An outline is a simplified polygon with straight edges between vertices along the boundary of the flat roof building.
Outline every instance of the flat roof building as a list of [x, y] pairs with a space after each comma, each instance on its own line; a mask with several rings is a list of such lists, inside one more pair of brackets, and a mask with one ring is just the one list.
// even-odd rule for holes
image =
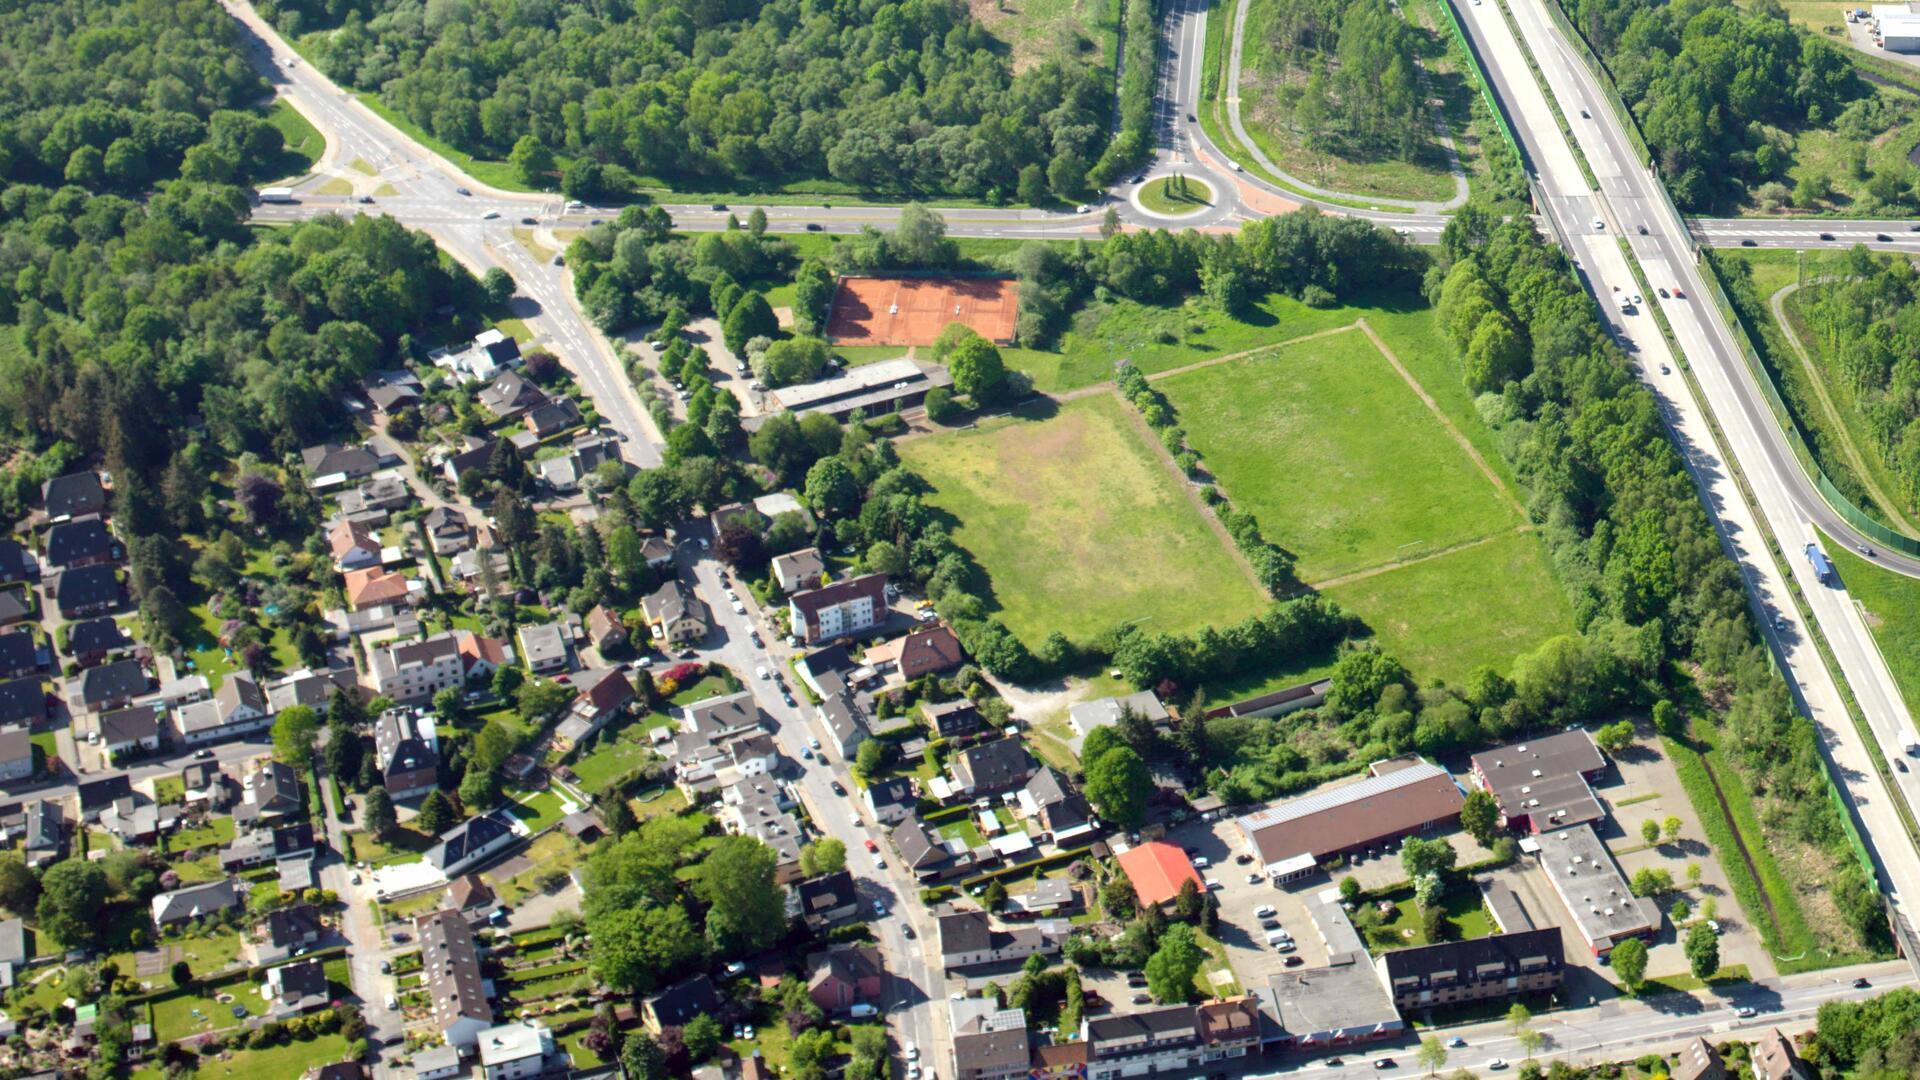
[[1385, 952], [1378, 960], [1381, 976], [1399, 1009], [1441, 1006], [1555, 990], [1564, 980], [1564, 958], [1560, 930], [1550, 927]]
[[896, 412], [921, 405], [930, 389], [953, 385], [946, 367], [900, 358], [854, 367], [833, 377], [778, 389], [771, 393], [777, 407], [768, 413], [786, 410], [797, 414], [820, 413], [838, 419], [860, 409], [870, 416], [885, 412]]
[[1312, 863], [1298, 857], [1309, 856], [1315, 862], [1416, 834], [1457, 819], [1464, 798], [1446, 769], [1423, 760], [1387, 772], [1377, 762], [1367, 778], [1327, 788], [1245, 815], [1237, 823], [1248, 848], [1269, 875], [1281, 879], [1311, 872]]
[[1399, 1012], [1339, 900], [1338, 889], [1323, 888], [1305, 898], [1309, 915], [1327, 947], [1328, 964], [1324, 967], [1287, 970], [1271, 977], [1267, 987], [1256, 992], [1272, 1025], [1262, 1040], [1268, 1046], [1308, 1049], [1347, 1045], [1391, 1037], [1406, 1028]]
[[1609, 851], [1590, 826], [1584, 824], [1539, 836], [1539, 863], [1595, 956], [1608, 954], [1616, 944], [1629, 937], [1651, 938], [1661, 924], [1661, 913], [1651, 900], [1633, 896], [1628, 882]]
[[1527, 740], [1475, 754], [1471, 760], [1473, 783], [1493, 795], [1507, 827], [1534, 834], [1604, 819], [1606, 815], [1590, 784], [1605, 773], [1608, 763], [1587, 731], [1575, 728], [1541, 738]]

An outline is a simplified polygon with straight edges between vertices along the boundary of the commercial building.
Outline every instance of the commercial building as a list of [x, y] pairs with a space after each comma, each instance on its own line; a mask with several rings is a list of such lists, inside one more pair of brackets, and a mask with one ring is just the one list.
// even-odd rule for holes
[[1523, 850], [1535, 849], [1541, 866], [1595, 957], [1607, 954], [1621, 941], [1630, 937], [1651, 938], [1661, 925], [1661, 915], [1652, 900], [1633, 896], [1628, 882], [1608, 850], [1589, 824], [1545, 834], [1523, 844]]
[[1876, 40], [1887, 51], [1907, 53], [1920, 52], [1920, 6], [1913, 3], [1876, 4], [1871, 7], [1870, 29]]
[[1552, 991], [1565, 980], [1561, 931], [1551, 927], [1385, 952], [1378, 960], [1379, 970], [1398, 1008], [1406, 1010]]
[[1081, 1038], [1087, 1045], [1087, 1075], [1090, 1080], [1108, 1080], [1200, 1069], [1212, 1063], [1243, 1057], [1259, 1049], [1261, 1024], [1258, 1010], [1251, 997], [1196, 1006], [1178, 1005], [1144, 1011], [1082, 1019]]
[[789, 599], [789, 624], [791, 631], [810, 645], [845, 634], [859, 633], [884, 622], [887, 617], [885, 598], [886, 574], [869, 574], [795, 593]]
[[[922, 405], [932, 388], [952, 386], [951, 376], [944, 367], [902, 358], [854, 367], [834, 377], [777, 389], [771, 392], [776, 408], [767, 410], [768, 415], [784, 410], [799, 414], [819, 413], [840, 420], [857, 410], [869, 416], [901, 411]], [[747, 422], [750, 429], [758, 426], [754, 417]]]
[[1151, 841], [1130, 848], [1117, 856], [1118, 864], [1133, 886], [1137, 901], [1143, 907], [1163, 905], [1175, 901], [1186, 882], [1204, 893], [1206, 886], [1185, 852], [1177, 846], [1159, 841]]
[[1328, 952], [1326, 967], [1289, 969], [1271, 977], [1267, 986], [1256, 993], [1270, 1023], [1263, 1040], [1266, 1047], [1311, 1050], [1369, 1042], [1392, 1037], [1405, 1030], [1406, 1025], [1340, 901], [1337, 888], [1323, 888], [1304, 898], [1308, 913]]
[[1506, 827], [1534, 834], [1604, 819], [1605, 812], [1590, 786], [1604, 774], [1608, 763], [1586, 730], [1578, 728], [1477, 753], [1471, 759], [1472, 783], [1493, 795]]
[[1418, 761], [1389, 768], [1386, 763], [1374, 763], [1367, 778], [1327, 788], [1241, 817], [1237, 823], [1245, 844], [1267, 875], [1281, 881], [1309, 874], [1322, 860], [1382, 845], [1456, 821], [1464, 798], [1451, 776], [1439, 765]]

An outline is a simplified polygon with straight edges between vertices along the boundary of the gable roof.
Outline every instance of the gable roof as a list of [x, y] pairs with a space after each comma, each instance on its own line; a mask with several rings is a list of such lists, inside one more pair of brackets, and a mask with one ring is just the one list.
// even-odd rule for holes
[[41, 678], [37, 676], [29, 676], [0, 683], [0, 723], [11, 724], [24, 724], [45, 719], [47, 712], [46, 697]]
[[819, 613], [823, 610], [864, 597], [870, 600], [878, 613], [885, 606], [884, 591], [888, 576], [882, 573], [864, 575], [836, 582], [814, 589], [795, 592], [788, 598], [792, 607], [801, 614], [809, 630], [817, 629]]
[[276, 946], [287, 947], [326, 930], [314, 905], [302, 903], [272, 910], [266, 915], [265, 926], [267, 939]]
[[134, 706], [109, 712], [99, 717], [99, 730], [102, 743], [109, 746], [158, 738], [160, 731], [159, 717], [164, 714], [145, 706]]
[[24, 631], [0, 633], [0, 669], [9, 671], [34, 669], [39, 666], [38, 652], [33, 633]]
[[408, 595], [408, 580], [403, 574], [387, 571], [377, 566], [363, 569], [349, 571], [344, 575], [346, 599], [351, 608], [358, 609], [377, 604], [403, 599]]
[[117, 773], [112, 775], [79, 783], [76, 788], [80, 808], [83, 814], [103, 809], [132, 794], [129, 777], [123, 773]]
[[224, 720], [243, 707], [262, 713], [267, 712], [267, 696], [250, 673], [236, 672], [228, 675], [214, 695], [220, 717]]
[[82, 471], [61, 476], [46, 481], [42, 488], [43, 504], [48, 517], [75, 516], [101, 512], [106, 507], [106, 490], [98, 474], [92, 471]]
[[443, 871], [450, 866], [456, 866], [470, 859], [473, 853], [495, 842], [504, 835], [510, 835], [511, 829], [490, 814], [483, 814], [467, 819], [443, 833], [439, 841], [424, 853], [423, 859], [431, 865]]
[[772, 564], [778, 580], [817, 583], [825, 572], [825, 564], [818, 547], [809, 547], [775, 557]]
[[961, 643], [953, 631], [943, 624], [913, 630], [901, 641], [898, 664], [902, 671], [943, 671], [959, 666], [965, 659]]
[[50, 587], [57, 607], [67, 610], [116, 602], [120, 597], [120, 584], [113, 566], [103, 563], [63, 570], [54, 579]]
[[332, 442], [302, 449], [302, 464], [313, 477], [320, 477], [338, 474], [354, 477], [370, 474], [379, 467], [378, 457], [364, 446], [344, 446]]
[[67, 627], [69, 653], [78, 654], [109, 651], [131, 645], [131, 640], [114, 618], [104, 616], [71, 623]]
[[1032, 774], [1035, 764], [1021, 740], [1014, 738], [1004, 738], [970, 747], [955, 756], [954, 773], [976, 789], [996, 790], [1023, 784]]
[[[0, 590], [0, 624], [20, 621], [31, 615], [31, 609], [26, 599], [27, 595], [25, 590], [6, 588]], [[0, 551], [4, 550], [5, 541], [0, 541]]]
[[90, 516], [54, 525], [45, 536], [46, 559], [48, 564], [55, 567], [62, 567], [79, 560], [95, 558], [110, 553], [115, 540], [100, 517]]
[[422, 969], [436, 1021], [444, 1029], [460, 1018], [478, 1019], [491, 1023], [494, 1013], [486, 989], [473, 933], [464, 916], [454, 911], [443, 910], [417, 919], [416, 926], [421, 945]]
[[134, 659], [122, 659], [87, 669], [79, 676], [82, 701], [90, 707], [105, 701], [132, 697], [145, 692], [149, 685], [147, 672], [140, 662]]
[[856, 904], [858, 900], [855, 883], [850, 871], [844, 870], [804, 880], [794, 886], [801, 914], [805, 916], [814, 916]]
[[232, 878], [191, 886], [155, 896], [151, 902], [153, 920], [160, 924], [194, 918], [233, 907], [238, 903], [238, 892]]
[[1185, 882], [1191, 881], [1196, 888], [1204, 892], [1206, 886], [1184, 851], [1174, 845], [1159, 841], [1151, 841], [1131, 848], [1117, 856], [1119, 865], [1127, 875], [1142, 906], [1157, 905], [1176, 898]]
[[697, 974], [648, 998], [646, 1002], [658, 1023], [664, 1026], [681, 1026], [700, 1014], [714, 1012], [720, 1003], [719, 997], [710, 979], [704, 974]]
[[27, 727], [14, 727], [0, 728], [0, 762], [31, 761], [33, 746]]
[[338, 561], [357, 549], [375, 554], [380, 552], [380, 544], [367, 528], [359, 522], [343, 518], [329, 530], [328, 537], [331, 555]]

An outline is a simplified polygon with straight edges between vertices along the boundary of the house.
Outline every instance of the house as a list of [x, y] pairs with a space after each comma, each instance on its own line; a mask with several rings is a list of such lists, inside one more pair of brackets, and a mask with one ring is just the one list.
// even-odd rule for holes
[[859, 899], [851, 872], [843, 869], [837, 872], [795, 882], [791, 887], [799, 917], [817, 932], [841, 920], [854, 917], [859, 911]]
[[917, 801], [911, 780], [906, 777], [894, 777], [886, 780], [876, 781], [868, 784], [862, 796], [875, 820], [883, 826], [894, 825], [905, 819], [916, 807]]
[[357, 487], [343, 493], [339, 497], [340, 512], [345, 518], [369, 525], [384, 524], [391, 512], [407, 508], [415, 502], [415, 496], [406, 483], [397, 476], [379, 475], [370, 478]]
[[30, 778], [34, 773], [34, 749], [29, 732], [25, 727], [0, 727], [0, 783], [10, 783]]
[[163, 740], [163, 722], [166, 715], [164, 710], [157, 710], [149, 706], [132, 706], [103, 714], [99, 720], [99, 739], [102, 749], [111, 757], [123, 754], [136, 754], [158, 750]]
[[1129, 695], [1099, 699], [1072, 706], [1069, 710], [1069, 723], [1077, 734], [1084, 737], [1099, 727], [1116, 725], [1123, 715], [1130, 713], [1156, 725], [1165, 724], [1171, 716], [1156, 695], [1149, 691], [1140, 691]]
[[115, 654], [132, 647], [133, 643], [116, 620], [109, 618], [96, 618], [68, 624], [66, 652], [77, 666], [84, 669], [100, 665]]
[[569, 397], [550, 400], [527, 409], [523, 418], [524, 426], [537, 438], [543, 440], [559, 434], [581, 423], [581, 414], [577, 405]]
[[0, 584], [8, 584], [36, 579], [40, 576], [40, 567], [31, 550], [24, 544], [12, 538], [0, 537]]
[[668, 646], [702, 640], [710, 630], [709, 614], [706, 606], [679, 578], [671, 578], [642, 600], [643, 615], [654, 640]]
[[272, 718], [267, 694], [249, 673], [239, 671], [228, 674], [210, 700], [193, 703], [174, 711], [174, 726], [183, 745], [194, 746], [253, 733], [269, 726]]
[[328, 531], [329, 548], [336, 568], [345, 571], [356, 570], [380, 565], [381, 559], [381, 546], [377, 538], [362, 524], [350, 519], [342, 519]]
[[442, 1032], [449, 1047], [473, 1048], [480, 1032], [492, 1026], [494, 1017], [488, 982], [484, 979], [474, 934], [465, 918], [452, 911], [440, 911], [417, 919], [415, 923], [433, 1028]]
[[133, 794], [130, 780], [126, 774], [118, 773], [93, 780], [80, 782], [76, 787], [79, 814], [82, 821], [89, 822], [97, 820], [100, 814], [121, 799], [129, 797]]
[[603, 653], [625, 647], [628, 640], [628, 631], [617, 615], [604, 605], [597, 605], [589, 611], [585, 621], [589, 639], [593, 646]]
[[40, 799], [27, 807], [21, 847], [28, 867], [38, 868], [51, 864], [64, 856], [66, 823], [62, 803], [53, 799]]
[[1151, 841], [1131, 847], [1117, 856], [1117, 862], [1133, 886], [1140, 907], [1165, 905], [1176, 900], [1184, 885], [1191, 883], [1196, 890], [1205, 893], [1206, 886], [1184, 850], [1172, 844], [1160, 841]]
[[521, 626], [518, 631], [519, 652], [529, 671], [536, 675], [560, 673], [571, 669], [572, 659], [568, 633], [559, 623]]
[[415, 1080], [467, 1080], [471, 1075], [471, 1068], [460, 1048], [448, 1044], [421, 1050], [413, 1054], [412, 1061]]
[[497, 328], [491, 328], [476, 335], [472, 343], [472, 349], [482, 354], [493, 364], [499, 367], [506, 367], [520, 361], [521, 355], [518, 341]]
[[262, 993], [269, 1003], [269, 1015], [276, 1019], [300, 1015], [326, 1006], [329, 1001], [329, 984], [322, 959], [315, 957], [268, 969]]
[[1061, 844], [1092, 833], [1096, 826], [1094, 815], [1084, 796], [1070, 786], [1050, 768], [1041, 765], [1018, 795], [1017, 801], [1023, 815], [1038, 821], [1052, 843]]
[[826, 573], [825, 564], [818, 548], [810, 547], [775, 557], [771, 562], [773, 576], [783, 594], [809, 590], [819, 586]]
[[42, 667], [38, 648], [32, 628], [26, 627], [16, 631], [0, 633], [0, 678], [18, 678], [39, 673]]
[[969, 699], [958, 699], [939, 703], [928, 702], [922, 704], [921, 711], [928, 727], [934, 735], [940, 738], [951, 738], [976, 732], [982, 728], [983, 720], [976, 704]]
[[497, 896], [491, 887], [477, 875], [469, 873], [454, 880], [447, 890], [444, 909], [460, 913], [476, 926], [484, 924], [499, 907]]
[[1058, 878], [1036, 879], [1025, 891], [1009, 895], [1007, 911], [1009, 917], [1019, 916], [1030, 917], [1057, 915], [1079, 905], [1079, 895], [1068, 880]]
[[1019, 960], [1034, 954], [1050, 955], [1058, 952], [1067, 931], [1068, 923], [1036, 923], [1009, 930], [995, 928], [986, 912], [971, 911], [940, 915], [937, 924], [943, 966], [948, 970]]
[[84, 471], [53, 478], [44, 483], [41, 490], [43, 507], [49, 520], [57, 521], [104, 513], [107, 508], [107, 491], [98, 472]]
[[958, 638], [944, 623], [914, 630], [898, 641], [897, 669], [901, 677], [910, 682], [931, 674], [943, 674], [958, 668], [964, 663], [965, 655]]
[[634, 699], [635, 693], [623, 670], [617, 667], [584, 673], [574, 682], [578, 691], [565, 716], [555, 730], [555, 745], [564, 750], [578, 745], [596, 733]]
[[78, 697], [88, 711], [98, 713], [125, 707], [135, 698], [147, 692], [150, 687], [150, 679], [142, 663], [135, 659], [124, 659], [87, 669], [80, 674], [77, 680]]
[[649, 1033], [656, 1036], [666, 1027], [681, 1027], [698, 1015], [715, 1013], [721, 1005], [719, 996], [711, 980], [704, 973], [695, 975], [671, 986], [643, 1000], [640, 1015], [642, 1024]]
[[470, 437], [466, 441], [462, 449], [448, 456], [443, 462], [442, 471], [446, 479], [457, 488], [466, 476], [477, 471], [483, 474], [491, 465], [498, 448], [504, 440], [497, 438], [482, 439]]
[[[31, 619], [34, 614], [30, 589], [0, 589], [0, 627], [11, 626]], [[4, 553], [4, 545], [12, 541], [0, 541], [0, 553]]]
[[232, 815], [237, 826], [269, 823], [284, 818], [304, 814], [306, 803], [300, 779], [293, 767], [283, 762], [267, 760], [243, 779], [241, 799], [233, 808]]
[[450, 879], [477, 867], [489, 858], [509, 846], [516, 839], [510, 826], [491, 814], [482, 814], [465, 820], [442, 834], [437, 842], [424, 853], [423, 860]]
[[[672, 769], [676, 785], [691, 799], [740, 779], [744, 770], [753, 768], [750, 758], [735, 755], [733, 743], [752, 740], [765, 734], [764, 719], [749, 690], [706, 698], [686, 707], [677, 733], [659, 748]], [[772, 761], [762, 758], [761, 762], [770, 768]]]
[[955, 754], [951, 768], [955, 783], [959, 789], [970, 797], [994, 794], [1022, 786], [1030, 779], [1036, 766], [1021, 740], [1014, 738], [1004, 738], [970, 747]]
[[514, 371], [505, 371], [496, 376], [490, 384], [478, 393], [475, 399], [498, 419], [509, 420], [518, 418], [537, 406], [547, 403], [547, 395], [538, 387]]
[[30, 726], [44, 722], [47, 716], [47, 696], [40, 678], [35, 675], [24, 678], [0, 682], [0, 724]]
[[885, 623], [888, 613], [885, 601], [886, 574], [870, 574], [791, 594], [789, 598], [789, 630], [807, 643], [814, 644], [846, 634], [857, 634]]
[[618, 440], [581, 430], [575, 434], [566, 454], [537, 460], [533, 466], [541, 480], [558, 491], [575, 491], [605, 463], [621, 461]]
[[24, 970], [32, 958], [32, 948], [23, 920], [12, 918], [0, 922], [0, 982], [9, 988], [17, 982], [17, 975]]
[[378, 605], [398, 603], [414, 604], [425, 594], [424, 584], [403, 574], [375, 566], [347, 571], [344, 575], [344, 592], [349, 610], [361, 610]]
[[1144, 1011], [1082, 1018], [1081, 1039], [1087, 1046], [1087, 1080], [1118, 1080], [1122, 1078], [1184, 1072], [1258, 1052], [1262, 1036], [1262, 1013], [1249, 997], [1198, 1005], [1174, 1005]]
[[180, 774], [184, 795], [183, 802], [190, 809], [202, 807], [209, 813], [225, 813], [239, 800], [239, 787], [232, 777], [216, 764], [209, 762], [194, 762], [184, 767]]
[[369, 402], [380, 413], [390, 415], [404, 408], [417, 406], [421, 399], [417, 386], [402, 383], [385, 383], [368, 387], [366, 394]]
[[1384, 952], [1378, 962], [1381, 976], [1401, 1011], [1421, 1009], [1555, 991], [1565, 979], [1561, 930], [1555, 926]]
[[647, 536], [642, 539], [641, 552], [648, 567], [657, 570], [670, 566], [673, 560], [673, 545], [664, 538], [657, 536]]
[[257, 967], [279, 962], [293, 956], [296, 951], [316, 945], [326, 936], [327, 930], [316, 907], [309, 904], [296, 904], [285, 907], [276, 908], [266, 914], [263, 920], [255, 923], [251, 933], [243, 939], [243, 951], [251, 965]]
[[430, 548], [435, 555], [451, 556], [465, 550], [471, 542], [472, 532], [465, 515], [451, 506], [441, 505], [433, 508], [421, 520], [421, 525], [427, 537]]
[[828, 744], [844, 758], [850, 758], [869, 734], [864, 714], [851, 694], [841, 688], [825, 694], [815, 709], [816, 718], [826, 733]]
[[303, 466], [310, 479], [310, 484], [316, 491], [337, 487], [372, 474], [380, 468], [379, 456], [364, 446], [346, 446], [331, 442], [305, 448], [301, 452]]
[[60, 569], [116, 563], [125, 560], [125, 549], [98, 516], [88, 516], [53, 525], [44, 536], [45, 564]]
[[122, 588], [115, 570], [111, 565], [98, 564], [66, 570], [53, 577], [47, 587], [53, 601], [62, 618], [69, 621], [106, 612], [122, 603]]
[[469, 682], [490, 679], [499, 668], [514, 663], [514, 650], [503, 640], [486, 637], [463, 630], [455, 630], [453, 634], [465, 665], [466, 677]]
[[[1075, 1047], [1081, 1060], [1070, 1062], [1041, 1061], [1041, 1068], [1029, 1070], [1033, 1053], [1025, 1013], [1019, 1008], [1001, 1008], [994, 996], [964, 997], [949, 1002], [951, 1040], [947, 1073], [958, 1080], [1025, 1080], [1026, 1076], [1052, 1076], [1056, 1064], [1062, 1076], [1084, 1077], [1084, 1047]], [[1066, 1051], [1068, 1046], [1040, 1046], [1039, 1051]]]
[[1752, 1080], [1810, 1080], [1813, 1073], [1795, 1051], [1793, 1044], [1778, 1028], [1772, 1028], [1751, 1045]]
[[376, 764], [389, 795], [397, 801], [423, 796], [438, 787], [438, 740], [433, 716], [423, 711], [399, 707], [386, 710], [375, 720], [375, 738]]
[[809, 998], [827, 1014], [845, 1012], [858, 1002], [872, 1003], [878, 1000], [882, 991], [886, 973], [877, 946], [843, 943], [807, 956], [808, 979], [807, 990]]
[[[137, 793], [121, 798], [100, 813], [99, 824], [129, 847], [151, 845], [157, 840], [160, 829], [162, 809], [143, 794]], [[166, 807], [170, 819], [177, 820], [178, 810]]]
[[906, 867], [914, 872], [915, 876], [923, 881], [934, 879], [948, 872], [954, 861], [954, 856], [937, 836], [925, 828], [918, 818], [908, 816], [890, 833], [890, 838]]
[[1696, 1037], [1682, 1047], [1669, 1074], [1672, 1080], [1726, 1080], [1727, 1074], [1724, 1062], [1716, 1048], [1703, 1037]]
[[551, 1030], [538, 1022], [524, 1020], [487, 1029], [479, 1034], [476, 1041], [483, 1080], [520, 1080], [541, 1075], [550, 1068], [565, 1069], [568, 1063], [566, 1054], [557, 1052]]
[[151, 912], [154, 923], [161, 927], [182, 923], [227, 910], [238, 905], [240, 901], [239, 891], [233, 878], [190, 886], [156, 896], [151, 899]]

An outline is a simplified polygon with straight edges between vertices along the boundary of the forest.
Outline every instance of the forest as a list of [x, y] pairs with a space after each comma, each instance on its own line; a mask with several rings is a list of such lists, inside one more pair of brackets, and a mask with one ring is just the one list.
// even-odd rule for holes
[[1656, 158], [1660, 173], [1681, 209], [1702, 211], [1738, 205], [1759, 185], [1783, 182], [1793, 162], [1793, 132], [1830, 126], [1848, 105], [1868, 92], [1842, 48], [1794, 30], [1779, 4], [1766, 0], [1741, 8], [1726, 0], [1683, 0], [1668, 4], [1649, 4], [1639, 0], [1564, 0], [1569, 16], [1607, 63]]
[[853, 190], [890, 193], [933, 192], [992, 199], [1012, 199], [1024, 171], [1038, 170], [1057, 199], [1078, 197], [1106, 145], [1114, 95], [1110, 68], [1051, 60], [1014, 76], [1006, 50], [955, 0], [674, 3], [657, 0], [569, 5], [492, 0], [268, 0], [259, 7], [283, 32], [300, 39], [330, 78], [382, 94], [387, 103], [442, 140], [481, 157], [562, 155], [573, 161], [557, 179], [575, 197], [617, 193], [638, 183], [726, 190], [766, 189], [798, 181], [834, 181]]
[[1350, 5], [1319, 0], [1274, 0], [1248, 16], [1263, 19], [1262, 49], [1251, 62], [1278, 84], [1266, 93], [1284, 121], [1309, 149], [1325, 150], [1347, 158], [1411, 160], [1421, 152], [1430, 134], [1417, 118], [1423, 107], [1417, 74], [1418, 34], [1385, 0], [1361, 0]]

